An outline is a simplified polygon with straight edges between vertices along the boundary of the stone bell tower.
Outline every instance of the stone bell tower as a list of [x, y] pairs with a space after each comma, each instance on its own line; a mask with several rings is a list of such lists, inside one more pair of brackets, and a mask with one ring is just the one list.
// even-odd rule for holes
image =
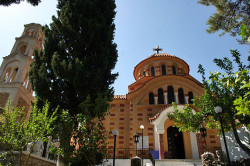
[[33, 94], [29, 80], [29, 73], [30, 65], [33, 60], [34, 49], [41, 50], [42, 48], [42, 44], [44, 36], [43, 34], [41, 25], [32, 23], [30, 24], [24, 25], [24, 30], [21, 36], [17, 37], [14, 45], [9, 56], [3, 57], [3, 61], [0, 68], [0, 108], [7, 106], [8, 100], [11, 99], [11, 106], [21, 107], [25, 106], [25, 111], [27, 114], [30, 108], [31, 103], [34, 99]]

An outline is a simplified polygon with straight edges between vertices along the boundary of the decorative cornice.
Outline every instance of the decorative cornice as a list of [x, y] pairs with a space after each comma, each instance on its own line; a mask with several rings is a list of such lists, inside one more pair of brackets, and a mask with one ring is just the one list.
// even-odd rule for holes
[[188, 73], [190, 69], [189, 70], [189, 65], [182, 59], [173, 55], [166, 53], [161, 53], [157, 54], [154, 54], [148, 57], [137, 64], [134, 68], [133, 74], [136, 79], [135, 72], [136, 68], [141, 64], [149, 59], [159, 57], [168, 57], [175, 58], [180, 60], [186, 64], [188, 68]]

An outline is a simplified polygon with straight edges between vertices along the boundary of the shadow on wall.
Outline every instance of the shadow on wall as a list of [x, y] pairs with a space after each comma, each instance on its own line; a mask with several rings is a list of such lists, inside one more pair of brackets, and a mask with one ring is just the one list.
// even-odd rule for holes
[[[231, 161], [240, 160], [242, 158], [249, 158], [249, 157], [239, 146], [235, 139], [234, 135], [232, 131], [225, 133], [227, 144], [229, 152], [230, 159]], [[242, 127], [237, 130], [239, 137], [243, 144], [244, 144], [250, 148], [250, 132], [246, 127]], [[220, 135], [220, 141], [222, 146], [222, 150], [225, 152], [226, 152], [222, 135]]]

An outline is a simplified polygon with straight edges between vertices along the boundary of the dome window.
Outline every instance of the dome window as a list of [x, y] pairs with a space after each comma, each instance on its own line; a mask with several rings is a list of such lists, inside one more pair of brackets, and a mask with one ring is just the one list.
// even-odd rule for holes
[[164, 65], [160, 66], [162, 67], [162, 75], [166, 75], [166, 66]]
[[151, 67], [151, 76], [155, 76], [155, 68], [153, 67]]

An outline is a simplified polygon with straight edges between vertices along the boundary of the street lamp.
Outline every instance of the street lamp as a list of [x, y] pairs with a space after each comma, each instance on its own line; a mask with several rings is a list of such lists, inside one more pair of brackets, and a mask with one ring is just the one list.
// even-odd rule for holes
[[229, 154], [228, 150], [225, 136], [224, 131], [223, 125], [222, 122], [222, 108], [220, 106], [216, 106], [218, 107], [214, 107], [216, 108], [214, 109], [216, 113], [218, 113], [221, 126], [222, 133], [224, 141], [226, 151], [229, 164], [229, 166], [231, 166]]
[[142, 166], [143, 166], [143, 133], [144, 125], [140, 125], [140, 129], [142, 130]]
[[137, 155], [137, 144], [139, 141], [139, 135], [136, 131], [136, 134], [134, 136], [134, 141], [136, 144], [136, 157]]
[[202, 126], [201, 125], [200, 132], [203, 139], [204, 137], [205, 147], [207, 152], [208, 150], [207, 149], [206, 138], [205, 137], [207, 136], [207, 132], [206, 128], [205, 128]]
[[119, 133], [120, 132], [116, 129], [115, 128], [112, 132], [112, 134], [114, 137], [114, 147], [113, 152], [114, 150], [113, 155], [113, 166], [115, 166], [115, 157], [116, 143], [116, 137]]

